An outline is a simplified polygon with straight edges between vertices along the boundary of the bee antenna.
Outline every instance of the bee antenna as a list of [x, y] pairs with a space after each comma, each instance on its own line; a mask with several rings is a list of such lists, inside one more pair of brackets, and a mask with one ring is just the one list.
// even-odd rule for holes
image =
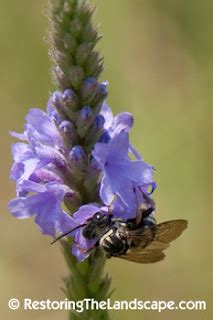
[[51, 242], [51, 246], [53, 244], [62, 238], [66, 236], [70, 233], [76, 230], [81, 227], [85, 226], [87, 224], [81, 224], [83, 225], [79, 225], [74, 228], [63, 234], [62, 234], [56, 238]]

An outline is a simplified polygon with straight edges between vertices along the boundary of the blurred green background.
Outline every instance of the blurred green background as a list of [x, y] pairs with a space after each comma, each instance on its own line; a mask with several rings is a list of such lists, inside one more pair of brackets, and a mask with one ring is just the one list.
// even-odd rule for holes
[[[95, 19], [100, 25], [104, 37], [100, 44], [100, 49], [104, 55], [106, 68], [102, 77], [110, 82], [110, 94], [108, 100], [114, 112], [129, 111], [133, 113], [136, 123], [131, 134], [132, 141], [142, 153], [145, 159], [156, 167], [155, 178], [158, 184], [155, 194], [158, 221], [177, 218], [185, 218], [189, 220], [189, 229], [168, 249], [166, 261], [151, 265], [140, 265], [116, 259], [108, 260], [106, 268], [112, 279], [113, 286], [116, 290], [113, 299], [129, 300], [136, 298], [143, 300], [207, 300], [207, 311], [148, 312], [130, 311], [112, 312], [115, 319], [144, 319], [148, 320], [163, 319], [212, 319], [213, 278], [212, 229], [213, 224], [212, 201], [212, 141], [213, 97], [212, 90], [213, 78], [212, 1], [182, 0], [95, 0], [98, 7]], [[13, 297], [21, 298], [28, 297], [35, 300], [48, 299], [55, 300], [65, 298], [60, 287], [67, 270], [58, 246], [50, 246], [50, 238], [42, 236], [32, 220], [21, 221], [14, 218], [8, 212], [7, 203], [15, 194], [15, 187], [8, 177], [12, 162], [10, 152], [12, 138], [7, 134], [10, 129], [21, 131], [24, 123], [24, 117], [31, 106], [44, 108], [49, 94], [53, 88], [50, 77], [47, 45], [43, 39], [47, 28], [47, 21], [42, 12], [46, 0], [32, 0], [12, 1], [0, 0], [0, 78], [1, 124], [0, 128], [1, 152], [0, 232], [1, 236], [0, 247], [1, 306], [0, 311], [1, 319], [38, 319], [68, 319], [65, 311], [10, 311], [7, 306], [7, 301]]]

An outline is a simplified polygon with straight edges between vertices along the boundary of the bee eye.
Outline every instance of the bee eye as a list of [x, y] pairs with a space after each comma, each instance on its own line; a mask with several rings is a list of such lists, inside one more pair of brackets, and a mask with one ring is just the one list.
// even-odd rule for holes
[[96, 219], [99, 220], [100, 220], [101, 216], [98, 212], [95, 216]]

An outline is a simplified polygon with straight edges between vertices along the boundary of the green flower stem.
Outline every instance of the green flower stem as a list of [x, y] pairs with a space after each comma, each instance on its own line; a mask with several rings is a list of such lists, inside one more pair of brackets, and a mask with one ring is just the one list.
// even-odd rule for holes
[[[71, 243], [68, 241], [61, 241], [63, 251], [66, 262], [70, 272], [70, 275], [64, 278], [64, 282], [65, 286], [63, 290], [69, 300], [74, 301], [80, 301], [86, 299], [93, 299], [96, 301], [106, 301], [110, 296], [112, 292], [108, 291], [110, 290], [111, 279], [107, 276], [109, 275], [104, 275], [105, 255], [102, 250], [98, 248], [83, 262], [78, 262], [75, 257], [71, 254], [70, 249]], [[77, 313], [76, 311], [70, 310], [69, 320], [106, 320], [110, 319], [107, 310], [96, 310], [88, 309], [90, 310], [85, 310], [81, 313]]]

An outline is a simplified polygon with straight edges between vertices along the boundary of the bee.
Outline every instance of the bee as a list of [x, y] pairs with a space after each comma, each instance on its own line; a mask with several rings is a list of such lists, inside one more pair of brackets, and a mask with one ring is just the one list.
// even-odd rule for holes
[[140, 209], [135, 219], [125, 221], [121, 221], [117, 219], [114, 219], [112, 213], [107, 216], [97, 213], [83, 225], [78, 226], [74, 229], [56, 238], [52, 243], [53, 243], [80, 227], [83, 227], [83, 234], [86, 239], [98, 239], [95, 247], [100, 246], [106, 254], [106, 258], [116, 257], [135, 262], [142, 263], [153, 263], [164, 259], [165, 255], [163, 251], [169, 247], [170, 242], [178, 238], [187, 227], [187, 221], [182, 219], [168, 221], [158, 224], [157, 225], [154, 216], [154, 208], [152, 207], [148, 209]]
[[127, 260], [140, 263], [153, 263], [164, 259], [165, 255], [163, 251], [168, 248], [170, 243], [181, 235], [183, 231], [187, 228], [187, 221], [182, 219], [177, 220], [173, 220], [154, 225], [137, 227], [135, 229], [129, 228], [128, 223], [121, 222], [117, 224], [116, 229], [111, 228], [108, 232], [101, 237], [100, 241], [100, 245], [105, 251], [108, 258], [113, 257], [118, 257]]

